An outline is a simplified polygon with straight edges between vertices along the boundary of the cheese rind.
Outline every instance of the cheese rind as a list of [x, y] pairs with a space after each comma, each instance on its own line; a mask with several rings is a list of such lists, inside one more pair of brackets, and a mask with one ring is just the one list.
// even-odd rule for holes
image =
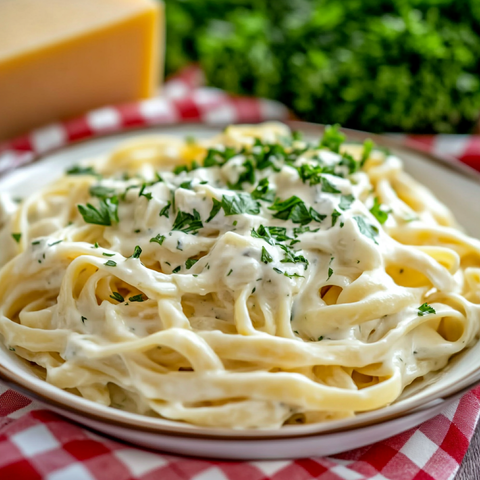
[[[157, 88], [161, 49], [160, 27], [163, 22], [162, 5], [152, 0], [22, 0], [0, 0], [0, 33], [0, 58], [0, 140], [12, 137], [49, 122], [71, 117], [104, 105], [129, 101], [151, 96]], [[25, 27], [29, 27], [30, 34], [19, 30], [18, 20], [23, 11]], [[18, 34], [12, 35], [12, 27], [16, 22]], [[48, 12], [52, 13], [51, 21], [47, 21]]]

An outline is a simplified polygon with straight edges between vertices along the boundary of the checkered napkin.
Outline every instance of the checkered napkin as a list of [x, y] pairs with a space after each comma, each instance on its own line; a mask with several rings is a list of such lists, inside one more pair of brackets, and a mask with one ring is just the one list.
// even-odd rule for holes
[[[67, 421], [18, 393], [0, 385], [0, 480], [31, 480], [39, 479], [58, 480], [155, 480], [308, 480], [312, 479], [333, 480], [445, 480], [453, 478], [467, 450], [480, 415], [480, 386], [468, 393], [436, 417], [417, 427], [384, 441], [332, 457], [318, 457], [299, 460], [234, 462], [193, 459], [141, 450], [100, 436]], [[79, 118], [41, 128], [0, 146], [0, 174], [35, 160], [39, 156], [76, 141], [135, 127], [183, 122], [226, 123], [240, 123], [289, 119], [289, 112], [283, 105], [269, 100], [230, 96], [217, 89], [204, 87], [201, 72], [192, 66], [166, 83], [161, 96], [141, 102], [94, 110]], [[432, 152], [452, 155], [480, 171], [480, 136], [404, 136], [404, 142], [419, 145]]]

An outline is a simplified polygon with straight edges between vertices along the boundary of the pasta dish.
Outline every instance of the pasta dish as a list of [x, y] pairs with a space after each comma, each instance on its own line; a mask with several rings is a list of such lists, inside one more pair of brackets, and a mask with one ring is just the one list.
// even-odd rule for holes
[[392, 404], [410, 383], [431, 377], [446, 366], [451, 357], [477, 342], [480, 316], [480, 242], [463, 233], [448, 210], [429, 191], [403, 171], [401, 159], [367, 141], [362, 144], [348, 143], [336, 126], [328, 127], [318, 142], [305, 141], [281, 123], [231, 126], [212, 139], [200, 139], [150, 135], [127, 140], [111, 152], [69, 168], [59, 180], [17, 202], [2, 194], [0, 204], [0, 335], [3, 344], [50, 384], [90, 400], [119, 409], [204, 426], [231, 428], [278, 428], [288, 424], [320, 422], [344, 418]]

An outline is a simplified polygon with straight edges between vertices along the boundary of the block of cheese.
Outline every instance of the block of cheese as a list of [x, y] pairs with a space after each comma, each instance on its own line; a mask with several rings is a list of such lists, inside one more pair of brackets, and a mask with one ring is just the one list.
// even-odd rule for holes
[[155, 92], [159, 79], [159, 66], [163, 61], [163, 4], [154, 0], [0, 0], [0, 140], [7, 139], [49, 122], [71, 117], [100, 106], [149, 97]]

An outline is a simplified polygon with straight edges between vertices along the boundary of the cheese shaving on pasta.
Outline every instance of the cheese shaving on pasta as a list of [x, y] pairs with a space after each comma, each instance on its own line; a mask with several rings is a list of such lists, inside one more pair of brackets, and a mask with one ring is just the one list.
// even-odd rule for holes
[[16, 204], [3, 197], [0, 206], [0, 335], [7, 347], [32, 365], [36, 373], [52, 385], [114, 408], [205, 426], [241, 429], [275, 428], [294, 423], [312, 423], [344, 418], [392, 404], [409, 384], [444, 368], [451, 357], [477, 341], [480, 315], [480, 242], [461, 232], [447, 208], [403, 171], [402, 161], [371, 144], [348, 144], [336, 127], [330, 127], [316, 143], [303, 141], [282, 124], [270, 123], [253, 126], [231, 126], [209, 141], [162, 136], [144, 136], [123, 143], [111, 152], [70, 168], [61, 179]]

